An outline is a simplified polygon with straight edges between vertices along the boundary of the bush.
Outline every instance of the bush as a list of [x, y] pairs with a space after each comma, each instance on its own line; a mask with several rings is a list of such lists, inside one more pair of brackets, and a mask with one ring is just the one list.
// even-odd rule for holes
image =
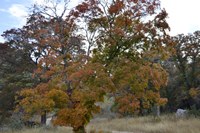
[[189, 110], [189, 115], [192, 116], [196, 117], [200, 117], [200, 109], [197, 109], [196, 106], [192, 106], [191, 110]]
[[13, 115], [9, 118], [7, 126], [11, 129], [14, 130], [19, 130], [23, 128], [24, 126], [24, 124], [19, 115], [15, 114]]

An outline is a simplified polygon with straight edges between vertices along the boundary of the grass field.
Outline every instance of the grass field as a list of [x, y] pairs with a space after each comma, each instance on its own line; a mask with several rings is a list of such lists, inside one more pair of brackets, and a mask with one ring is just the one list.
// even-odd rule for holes
[[[88, 133], [118, 133], [122, 132], [123, 133], [127, 132], [136, 133], [200, 133], [200, 119], [195, 118], [191, 118], [177, 119], [173, 116], [172, 115], [168, 116], [167, 115], [157, 118], [149, 116], [147, 117], [130, 118], [112, 119], [113, 120], [99, 119], [94, 120], [86, 127]], [[59, 127], [55, 128], [42, 128], [28, 129], [24, 129], [19, 131], [15, 131], [3, 132], [6, 133], [72, 133], [72, 132], [71, 128], [63, 127]]]

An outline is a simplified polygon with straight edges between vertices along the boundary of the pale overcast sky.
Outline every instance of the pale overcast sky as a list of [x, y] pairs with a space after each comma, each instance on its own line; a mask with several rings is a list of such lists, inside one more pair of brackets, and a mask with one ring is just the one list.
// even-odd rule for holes
[[[191, 33], [197, 30], [200, 30], [200, 14], [199, 16], [200, 10], [200, 0], [161, 0], [161, 4], [162, 8], [165, 8], [169, 15], [168, 19], [167, 19], [169, 24], [171, 28], [170, 34], [173, 35], [184, 33], [184, 34]], [[25, 17], [27, 14], [27, 7], [28, 7], [35, 2], [40, 2], [40, 4], [42, 0], [0, 0], [0, 34], [2, 34], [5, 30], [13, 28], [21, 27], [25, 22], [26, 21]], [[79, 0], [72, 0], [75, 4]], [[3, 42], [3, 38], [0, 37], [0, 42]]]
[[168, 13], [169, 17], [168, 18], [168, 22], [171, 28], [171, 32], [170, 33], [171, 35], [175, 35], [179, 34], [184, 33], [184, 34], [191, 33], [197, 30], [200, 30], [200, 0], [161, 0], [161, 4], [163, 8], [165, 8]]

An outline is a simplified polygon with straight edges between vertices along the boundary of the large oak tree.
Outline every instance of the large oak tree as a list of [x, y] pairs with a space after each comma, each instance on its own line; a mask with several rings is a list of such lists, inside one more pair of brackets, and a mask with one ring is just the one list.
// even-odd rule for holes
[[80, 21], [86, 22], [83, 28], [86, 33], [86, 39], [89, 45], [89, 48], [93, 47], [92, 51], [93, 55], [93, 62], [100, 62], [105, 65], [108, 72], [115, 86], [116, 92], [116, 107], [119, 112], [125, 114], [138, 113], [143, 114], [144, 109], [149, 109], [156, 105], [161, 105], [165, 103], [167, 99], [161, 99], [159, 90], [167, 84], [167, 72], [161, 67], [160, 63], [169, 57], [174, 43], [170, 40], [170, 36], [166, 33], [170, 29], [166, 21], [167, 14], [165, 10], [160, 10], [160, 2], [157, 0], [116, 0], [110, 1], [86, 0], [81, 4], [80, 4], [73, 10], [71, 12], [74, 16], [78, 17]]
[[[46, 6], [34, 6], [32, 11], [28, 17], [27, 23], [23, 28], [16, 30], [11, 30], [7, 36], [9, 42], [13, 48], [21, 49], [25, 50], [38, 67], [33, 76], [39, 77], [40, 81], [36, 86], [26, 88], [18, 93], [17, 105], [17, 110], [23, 112], [26, 117], [39, 113], [42, 117], [41, 122], [45, 124], [45, 117], [48, 112], [56, 111], [56, 118], [53, 124], [73, 127], [74, 132], [85, 132], [85, 125], [88, 123], [95, 113], [99, 112], [99, 108], [96, 103], [103, 100], [103, 96], [107, 93], [111, 93], [115, 96], [117, 107], [120, 113], [138, 113], [143, 114], [143, 109], [148, 109], [156, 105], [163, 105], [167, 100], [160, 97], [160, 89], [167, 83], [167, 74], [160, 64], [163, 60], [169, 57], [172, 44], [167, 33], [169, 27], [166, 21], [167, 14], [165, 10], [160, 10], [160, 0], [114, 0], [110, 1], [98, 0], [85, 0], [67, 13], [68, 1], [64, 1], [64, 7], [61, 13], [58, 12], [58, 1], [52, 1]], [[86, 51], [84, 47], [86, 43], [88, 46]]]

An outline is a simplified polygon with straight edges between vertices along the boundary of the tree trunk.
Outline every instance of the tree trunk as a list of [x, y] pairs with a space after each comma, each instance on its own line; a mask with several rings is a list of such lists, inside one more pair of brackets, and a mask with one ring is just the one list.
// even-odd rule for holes
[[74, 127], [73, 132], [76, 133], [86, 133], [85, 128], [84, 126], [79, 126], [81, 127], [75, 128]]
[[41, 123], [42, 125], [46, 125], [46, 110], [41, 116]]
[[142, 116], [144, 116], [143, 106], [143, 102], [142, 99], [139, 99], [140, 103], [139, 114]]
[[158, 104], [156, 107], [156, 116], [158, 116], [159, 118], [160, 114], [160, 106]]

